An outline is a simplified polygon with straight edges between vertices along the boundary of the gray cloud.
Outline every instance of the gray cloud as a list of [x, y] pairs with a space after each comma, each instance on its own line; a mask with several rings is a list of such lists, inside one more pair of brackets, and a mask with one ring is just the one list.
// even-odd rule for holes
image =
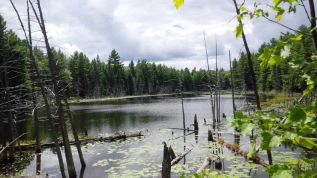
[[[96, 0], [44, 0], [42, 5], [47, 25], [48, 32], [52, 45], [63, 50], [69, 54], [76, 50], [81, 50], [92, 58], [99, 54], [102, 58], [106, 60], [111, 50], [116, 49], [124, 60], [148, 59], [151, 61], [177, 67], [202, 68], [206, 68], [204, 43], [203, 38], [203, 32], [206, 31], [206, 36], [209, 56], [211, 64], [214, 64], [215, 52], [215, 37], [217, 38], [218, 46], [219, 63], [220, 67], [228, 68], [228, 50], [231, 50], [233, 57], [237, 57], [240, 52], [244, 50], [242, 40], [236, 39], [233, 30], [236, 25], [235, 20], [232, 20], [235, 16], [234, 6], [231, 0], [186, 0], [184, 5], [180, 10], [175, 10], [172, 0]], [[261, 43], [269, 41], [273, 37], [280, 35], [280, 31], [286, 32], [286, 30], [263, 19], [258, 19], [245, 22], [245, 29], [251, 50], [255, 52]], [[0, 0], [0, 12], [6, 20], [9, 28], [13, 29], [22, 37], [23, 37], [13, 10], [8, 0]], [[299, 8], [296, 17], [293, 15], [286, 15], [281, 22], [295, 28], [307, 21], [303, 10]], [[21, 12], [23, 19], [25, 19], [25, 1], [15, 0], [17, 7]], [[35, 38], [41, 39], [40, 33], [36, 33]]]

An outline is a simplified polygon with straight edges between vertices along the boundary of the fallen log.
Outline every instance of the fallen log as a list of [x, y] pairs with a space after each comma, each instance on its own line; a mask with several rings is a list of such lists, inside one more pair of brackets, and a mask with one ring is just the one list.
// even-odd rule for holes
[[242, 136], [242, 134], [238, 132], [224, 132], [216, 131], [212, 133], [215, 134], [227, 134], [237, 136]]
[[193, 148], [190, 149], [183, 153], [182, 154], [171, 161], [171, 166], [175, 165], [176, 164], [186, 156]]
[[[122, 133], [124, 134], [118, 134], [110, 136], [104, 137], [89, 138], [81, 139], [79, 140], [81, 144], [86, 144], [96, 142], [110, 142], [118, 140], [122, 140], [133, 137], [139, 137], [144, 136], [141, 131], [137, 133], [128, 134]], [[36, 148], [36, 145], [34, 144], [29, 144], [27, 145], [20, 145], [22, 151], [32, 150]], [[41, 144], [41, 148], [48, 148], [55, 147], [55, 144], [53, 143], [43, 143], [45, 144]], [[75, 141], [70, 141], [69, 144], [71, 145], [75, 145]], [[59, 143], [60, 147], [61, 146], [65, 145], [63, 143]]]
[[211, 164], [211, 158], [210, 157], [206, 157], [205, 160], [202, 165], [196, 172], [197, 173], [199, 173], [206, 169], [210, 168]]
[[167, 129], [175, 130], [179, 130], [192, 131], [196, 131], [188, 128], [186, 129], [181, 128], [169, 128]]
[[264, 166], [262, 167], [267, 167], [269, 165], [268, 161], [262, 159], [256, 154], [252, 156], [254, 157], [248, 158], [247, 154], [248, 156], [248, 151], [244, 151], [239, 148], [239, 146], [233, 144], [227, 143], [223, 140], [218, 140], [218, 143], [221, 145], [225, 146], [226, 148], [234, 153], [238, 153], [239, 154], [247, 159], [251, 160], [255, 163]]

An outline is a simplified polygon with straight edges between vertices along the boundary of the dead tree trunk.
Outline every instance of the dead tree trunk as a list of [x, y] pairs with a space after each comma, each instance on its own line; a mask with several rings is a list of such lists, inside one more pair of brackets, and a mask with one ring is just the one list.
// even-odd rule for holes
[[310, 16], [311, 30], [312, 37], [314, 44], [315, 52], [316, 54], [317, 48], [317, 39], [316, 24], [316, 16], [315, 9], [314, 0], [309, 0], [310, 12], [310, 14], [311, 18]]
[[181, 98], [182, 111], [183, 121], [183, 128], [185, 129], [186, 128], [185, 117], [184, 105], [183, 96], [183, 91], [182, 82], [180, 78], [179, 77], [179, 81], [180, 85], [178, 86], [180, 86]]
[[80, 141], [78, 137], [78, 135], [77, 130], [76, 130], [74, 125], [73, 116], [70, 109], [68, 102], [66, 98], [64, 98], [64, 101], [66, 105], [67, 112], [70, 122], [72, 131], [75, 141], [76, 146], [80, 160], [82, 167], [85, 167], [86, 165], [83, 155], [81, 148]]
[[224, 146], [231, 151], [235, 153], [237, 153], [244, 157], [253, 161], [254, 163], [262, 165], [263, 167], [267, 167], [268, 166], [268, 162], [264, 160], [263, 160], [258, 156], [256, 155], [252, 156], [254, 157], [248, 158], [248, 151], [244, 151], [242, 150], [237, 146], [233, 144], [227, 143], [222, 140], [221, 140], [217, 142], [220, 142], [218, 143]]
[[234, 91], [234, 86], [233, 77], [233, 73], [231, 63], [231, 54], [229, 49], [229, 59], [230, 69], [231, 83], [232, 97], [233, 110], [233, 114], [235, 114], [236, 108], [235, 102]]
[[[29, 36], [28, 45], [29, 53], [30, 65], [30, 69], [32, 81], [32, 96], [33, 108], [34, 112], [33, 114], [34, 120], [34, 124], [36, 143], [36, 153], [40, 153], [41, 152], [40, 141], [39, 121], [38, 115], [37, 104], [37, 99], [36, 95], [35, 90], [36, 85], [35, 84], [36, 78], [34, 73], [32, 69], [34, 69], [34, 63], [32, 66], [32, 61], [35, 61], [33, 55], [33, 49], [32, 38], [32, 34], [30, 21], [29, 4], [27, 0], [27, 7], [28, 25]], [[21, 25], [23, 25], [22, 23]], [[40, 77], [39, 75], [38, 77]], [[38, 167], [40, 167], [39, 165]], [[26, 37], [27, 39], [27, 36]]]
[[[17, 133], [16, 128], [14, 116], [10, 95], [9, 86], [10, 88], [9, 81], [8, 73], [7, 69], [8, 59], [6, 58], [4, 58], [4, 67], [3, 71], [4, 75], [5, 98], [7, 105], [6, 109], [7, 111], [8, 121], [10, 132], [11, 141], [15, 140], [16, 136], [17, 138]], [[14, 155], [15, 149], [16, 141], [13, 142], [13, 148], [12, 146], [9, 152], [10, 158], [12, 160], [14, 159]]]
[[23, 24], [19, 14], [12, 1], [13, 0], [10, 0], [10, 1], [12, 5], [15, 10], [25, 35], [25, 37], [27, 41], [30, 55], [30, 59], [31, 65], [35, 71], [36, 75], [38, 79], [38, 85], [39, 83], [41, 93], [44, 101], [46, 112], [49, 122], [53, 139], [59, 162], [60, 169], [62, 177], [66, 177], [64, 169], [64, 165], [63, 160], [56, 133], [57, 133], [55, 129], [54, 120], [51, 114], [50, 110], [50, 106], [47, 98], [46, 95], [44, 87], [44, 83], [41, 78], [37, 64], [34, 58], [33, 51], [32, 43], [29, 43], [32, 41], [32, 37], [30, 21], [29, 6], [30, 2], [34, 12], [35, 14], [36, 12], [31, 1], [27, 1], [28, 15], [28, 24], [29, 38], [26, 34], [26, 31]]
[[164, 145], [163, 157], [162, 168], [162, 178], [170, 178], [171, 176], [171, 162], [170, 155], [168, 149], [168, 148], [165, 142], [163, 143]]
[[[261, 110], [260, 100], [258, 92], [258, 88], [256, 78], [254, 71], [252, 59], [251, 55], [245, 34], [243, 28], [242, 31], [242, 37], [244, 45], [247, 55], [249, 71], [250, 73], [253, 86], [254, 93], [256, 101], [257, 109], [260, 110]], [[236, 14], [239, 15], [240, 15], [240, 10], [237, 4], [236, 0], [233, 0], [234, 6], [235, 4]], [[242, 25], [242, 23], [241, 19], [238, 19], [239, 26], [240, 25]]]
[[[260, 110], [261, 110], [260, 100], [258, 92], [258, 88], [256, 78], [254, 71], [252, 59], [251, 53], [249, 49], [246, 37], [244, 31], [243, 27], [242, 30], [242, 37], [245, 48], [247, 55], [249, 71], [250, 73], [253, 86], [254, 93], [256, 101], [257, 109]], [[233, 0], [235, 7], [237, 16], [238, 15], [240, 15], [240, 10], [238, 7], [236, 0]], [[272, 161], [272, 155], [270, 150], [267, 150], [267, 154], [270, 161]], [[238, 22], [241, 26], [242, 24], [242, 23], [241, 19], [238, 19]], [[272, 162], [269, 163], [272, 164]]]
[[38, 7], [39, 13], [39, 18], [38, 18], [42, 33], [43, 34], [46, 48], [48, 60], [49, 60], [49, 66], [52, 77], [52, 80], [57, 108], [58, 118], [61, 129], [64, 146], [65, 151], [65, 155], [68, 168], [69, 177], [71, 178], [75, 178], [76, 176], [76, 172], [71, 150], [69, 142], [68, 134], [64, 116], [64, 111], [62, 101], [62, 96], [61, 96], [63, 92], [58, 80], [59, 73], [55, 58], [54, 58], [48, 39], [46, 31], [45, 24], [41, 7], [40, 2], [40, 0], [37, 0]]

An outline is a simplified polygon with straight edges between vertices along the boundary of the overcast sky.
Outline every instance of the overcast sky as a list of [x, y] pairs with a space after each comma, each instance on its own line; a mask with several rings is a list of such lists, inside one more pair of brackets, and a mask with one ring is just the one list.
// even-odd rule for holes
[[[239, 52], [244, 51], [242, 39], [236, 39], [233, 31], [236, 25], [234, 6], [231, 0], [185, 0], [185, 4], [177, 11], [174, 6], [172, 0], [41, 0], [49, 37], [52, 45], [70, 55], [76, 50], [81, 51], [93, 59], [98, 54], [105, 62], [111, 50], [116, 48], [123, 61], [142, 59], [147, 59], [152, 62], [161, 63], [178, 68], [207, 68], [206, 63], [203, 34], [205, 30], [210, 62], [214, 67], [215, 51], [215, 38], [218, 42], [219, 63], [221, 67], [228, 68], [228, 50], [231, 50], [233, 57], [238, 57]], [[255, 52], [262, 43], [280, 35], [281, 31], [287, 31], [279, 26], [262, 19], [257, 19], [245, 22], [245, 30], [251, 50]], [[0, 0], [0, 12], [7, 22], [7, 28], [11, 29], [23, 37], [15, 14], [8, 0]], [[294, 28], [302, 24], [308, 24], [303, 11], [300, 7], [296, 15], [286, 15], [281, 22]], [[25, 0], [13, 0], [21, 14], [26, 21]], [[41, 36], [38, 32], [34, 38], [41, 41]], [[35, 32], [38, 29], [33, 22]], [[40, 46], [44, 45], [39, 42], [35, 43]]]

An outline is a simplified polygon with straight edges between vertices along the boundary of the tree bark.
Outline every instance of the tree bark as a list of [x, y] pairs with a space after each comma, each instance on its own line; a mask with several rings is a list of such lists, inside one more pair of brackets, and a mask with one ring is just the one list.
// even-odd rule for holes
[[64, 101], [66, 105], [67, 112], [70, 122], [72, 131], [75, 141], [75, 143], [78, 153], [82, 167], [85, 167], [86, 165], [83, 155], [81, 148], [80, 141], [78, 137], [78, 134], [76, 128], [74, 126], [73, 116], [70, 109], [68, 102], [66, 98], [64, 98]]
[[58, 111], [59, 122], [61, 129], [65, 152], [65, 155], [68, 168], [68, 173], [70, 178], [75, 178], [76, 176], [76, 172], [73, 159], [68, 137], [67, 132], [67, 130], [65, 122], [63, 106], [61, 100], [61, 91], [60, 86], [58, 83], [57, 79], [59, 75], [56, 63], [56, 61], [53, 56], [48, 39], [46, 32], [44, 20], [42, 11], [41, 9], [40, 0], [37, 0], [37, 2], [39, 13], [39, 17], [37, 14], [35, 8], [33, 8], [31, 1], [29, 1], [31, 4], [36, 17], [40, 26], [44, 39], [47, 52], [47, 56], [49, 61], [49, 66], [52, 77], [53, 86], [55, 95], [55, 99], [58, 109], [57, 113]]
[[309, 0], [310, 12], [310, 14], [311, 18], [310, 16], [311, 29], [312, 31], [311, 32], [314, 45], [315, 51], [315, 55], [317, 51], [317, 34], [316, 29], [317, 31], [316, 26], [316, 14], [315, 9], [314, 0]]
[[[243, 28], [242, 31], [242, 37], [245, 48], [247, 55], [249, 70], [250, 73], [253, 86], [254, 93], [256, 101], [257, 109], [260, 110], [261, 110], [260, 100], [258, 92], [258, 88], [255, 74], [253, 66], [252, 58], [251, 56], [251, 52], [250, 52], [246, 37]], [[240, 15], [240, 11], [237, 4], [236, 0], [233, 0], [235, 7], [237, 16], [238, 15]], [[242, 21], [240, 20], [238, 20], [238, 22], [241, 26], [242, 25]]]
[[40, 20], [42, 25], [41, 30], [43, 34], [46, 48], [47, 52], [47, 56], [49, 60], [49, 67], [52, 75], [52, 79], [55, 96], [55, 100], [58, 108], [58, 112], [59, 122], [61, 129], [64, 145], [66, 161], [67, 162], [69, 177], [73, 178], [77, 177], [75, 167], [69, 142], [68, 134], [64, 116], [63, 103], [62, 105], [61, 99], [62, 89], [61, 89], [58, 81], [57, 81], [59, 74], [56, 62], [52, 53], [50, 45], [48, 39], [46, 31], [45, 24], [41, 7], [40, 2], [40, 0], [37, 0], [39, 13]]

